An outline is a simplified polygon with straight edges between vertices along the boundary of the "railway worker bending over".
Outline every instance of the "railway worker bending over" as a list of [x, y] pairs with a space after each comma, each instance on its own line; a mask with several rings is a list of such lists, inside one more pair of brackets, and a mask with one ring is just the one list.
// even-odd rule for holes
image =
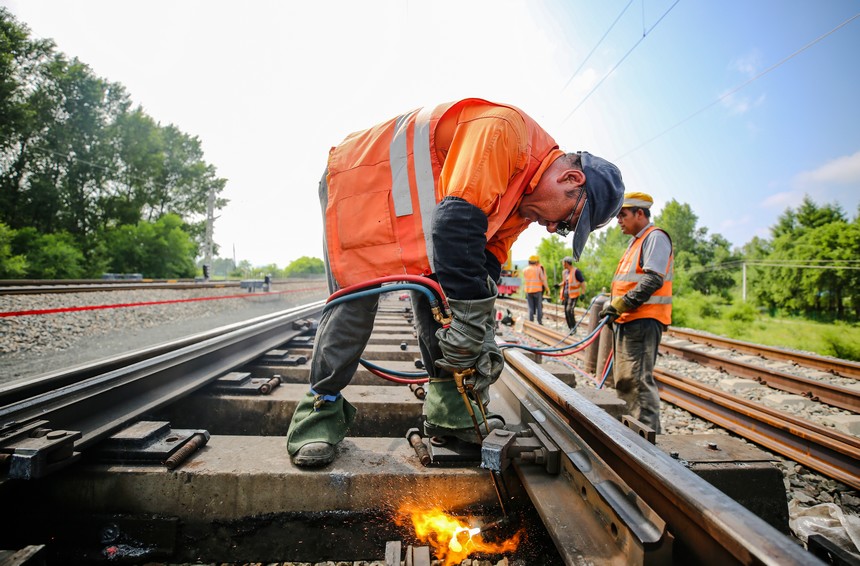
[[[513, 106], [471, 98], [407, 112], [367, 130], [353, 133], [331, 150], [319, 193], [324, 215], [326, 265], [330, 291], [388, 276], [425, 276], [437, 281], [446, 295], [453, 320], [446, 328], [434, 320], [424, 293], [411, 291], [421, 354], [430, 377], [424, 405], [426, 435], [480, 443], [469, 410], [456, 387], [452, 373], [472, 369], [476, 395], [486, 404], [490, 387], [503, 370], [503, 359], [494, 339], [494, 306], [501, 267], [514, 240], [533, 221], [564, 237], [573, 231], [573, 252], [578, 257], [591, 231], [609, 222], [619, 211], [625, 190], [618, 167], [586, 152], [565, 154], [533, 119]], [[295, 466], [321, 466], [334, 461], [337, 444], [344, 438], [357, 410], [340, 394], [352, 378], [371, 333], [379, 297], [371, 293], [330, 307], [320, 319], [311, 365], [310, 391], [298, 404], [287, 434], [288, 451]], [[488, 412], [486, 425], [491, 429], [505, 426], [501, 418]], [[476, 404], [472, 402], [474, 414], [482, 415]]]
[[668, 233], [654, 226], [650, 219], [650, 210], [654, 199], [646, 193], [634, 192], [625, 194], [623, 206], [617, 217], [622, 232], [633, 237], [619, 263], [612, 281], [610, 301], [599, 314], [600, 318], [608, 315], [614, 323], [614, 352], [613, 375], [616, 390], [620, 398], [625, 401], [628, 414], [660, 433], [660, 399], [653, 372], [663, 331], [671, 324], [673, 265], [673, 246]]

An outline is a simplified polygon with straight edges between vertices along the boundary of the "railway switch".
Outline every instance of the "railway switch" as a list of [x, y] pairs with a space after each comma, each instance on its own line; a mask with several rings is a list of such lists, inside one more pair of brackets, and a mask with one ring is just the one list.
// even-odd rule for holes
[[558, 447], [544, 432], [536, 423], [529, 423], [527, 429], [517, 432], [497, 428], [485, 437], [481, 447], [481, 466], [494, 472], [503, 472], [515, 459], [521, 463], [530, 463], [543, 466], [549, 474], [558, 474], [560, 469], [560, 451]]
[[74, 450], [74, 443], [83, 436], [80, 431], [55, 430], [48, 428], [49, 421], [38, 420], [23, 424], [15, 422], [9, 423], [0, 428], [0, 461], [3, 467], [8, 466], [7, 474], [10, 479], [34, 479], [43, 477], [80, 459], [81, 453]]

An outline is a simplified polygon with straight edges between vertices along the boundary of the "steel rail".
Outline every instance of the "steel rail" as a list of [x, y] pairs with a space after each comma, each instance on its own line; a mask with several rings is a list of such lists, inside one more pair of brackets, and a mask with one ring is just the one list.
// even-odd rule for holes
[[[239, 288], [243, 285], [239, 280], [211, 281], [200, 281], [180, 279], [174, 280], [145, 280], [0, 280], [0, 296], [11, 295], [51, 294], [130, 290], [157, 290], [162, 289], [179, 290], [202, 289]], [[271, 280], [271, 286], [279, 286], [302, 280], [298, 279], [290, 280]]]
[[[627, 484], [616, 486], [622, 492], [640, 498], [664, 520], [677, 543], [681, 542], [685, 551], [691, 553], [695, 563], [706, 564], [734, 563], [780, 565], [817, 563], [816, 559], [776, 529], [710, 484], [634, 433], [520, 352], [508, 349], [504, 352], [508, 365], [526, 379], [535, 393], [528, 396], [528, 401], [536, 406], [531, 413], [543, 421], [553, 421], [553, 415], [564, 420], [571, 431], [565, 438], [552, 438], [564, 447], [584, 443]], [[578, 450], [564, 452], [571, 464], [587, 476], [593, 463]], [[527, 489], [530, 478], [520, 477]], [[541, 501], [533, 501], [536, 506], [544, 505]]]
[[[673, 336], [693, 342], [756, 356], [766, 360], [774, 360], [790, 362], [797, 366], [824, 371], [839, 377], [860, 379], [860, 363], [853, 361], [801, 352], [794, 352], [771, 346], [746, 342], [721, 336], [710, 335], [688, 329], [670, 326], [664, 336]], [[518, 299], [503, 299], [511, 302], [517, 309], [525, 309], [525, 303]], [[562, 316], [552, 312], [544, 306], [544, 315], [557, 320], [562, 320]], [[587, 310], [578, 307], [576, 311], [578, 316], [583, 316]]]
[[[800, 395], [825, 404], [860, 413], [860, 391], [837, 385], [788, 373], [754, 364], [734, 360], [709, 352], [704, 352], [688, 347], [668, 343], [664, 341], [660, 345], [660, 352], [669, 354], [740, 377], [751, 379], [774, 389]], [[523, 327], [528, 334], [549, 344], [574, 343], [576, 339], [537, 324], [526, 322]]]
[[[860, 439], [841, 433], [737, 397], [706, 385], [699, 381], [657, 368], [655, 372], [655, 378], [660, 386], [666, 385], [666, 394], [661, 386], [661, 398], [787, 457], [797, 461], [812, 469], [856, 488], [860, 488], [860, 473], [857, 468], [860, 457]], [[545, 327], [535, 325], [528, 328], [530, 335], [553, 344], [563, 336]]]
[[221, 376], [224, 372], [248, 362], [305, 331], [293, 328], [293, 321], [319, 315], [323, 305], [321, 301], [283, 311], [276, 316], [136, 363], [0, 407], [0, 423], [26, 423], [47, 419], [46, 427], [81, 432], [81, 437], [73, 444], [76, 451], [82, 450], [109, 436], [136, 419], [189, 394]]
[[685, 329], [670, 327], [666, 334], [713, 347], [726, 349], [758, 356], [764, 358], [791, 362], [797, 365], [821, 370], [842, 377], [860, 379], [860, 363], [851, 361], [799, 352], [792, 352], [769, 346], [750, 343], [719, 336], [713, 336]]
[[[64, 369], [24, 378], [0, 385], [0, 406], [6, 405], [82, 381], [89, 378], [135, 364], [203, 341], [258, 323], [283, 316], [284, 310], [223, 326], [171, 341]], [[324, 300], [299, 307], [299, 309], [316, 305], [322, 307]]]
[[173, 290], [182, 289], [210, 289], [236, 287], [240, 287], [240, 281], [197, 282], [190, 280], [158, 280], [152, 281], [126, 280], [3, 280], [0, 283], [0, 295], [22, 295], [72, 293], [107, 291], [169, 289]]
[[659, 386], [662, 399], [710, 421], [732, 432], [856, 489], [860, 489], [860, 439], [841, 433], [734, 396], [691, 379], [666, 370], [655, 369], [654, 374]]
[[860, 391], [760, 366], [731, 359], [711, 353], [698, 351], [688, 347], [661, 342], [659, 348], [661, 352], [675, 355], [684, 359], [740, 377], [751, 379], [772, 388], [807, 397], [813, 400], [854, 412], [860, 412]]

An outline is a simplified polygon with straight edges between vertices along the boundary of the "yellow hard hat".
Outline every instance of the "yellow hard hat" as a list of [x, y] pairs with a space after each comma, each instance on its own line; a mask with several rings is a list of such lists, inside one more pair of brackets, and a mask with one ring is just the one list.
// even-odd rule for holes
[[640, 208], [650, 208], [653, 204], [653, 198], [648, 194], [641, 192], [629, 192], [624, 194], [624, 200], [621, 208], [637, 207]]
[[530, 256], [528, 261], [531, 263], [537, 263], [539, 262], [539, 258], [537, 255], [534, 255]]

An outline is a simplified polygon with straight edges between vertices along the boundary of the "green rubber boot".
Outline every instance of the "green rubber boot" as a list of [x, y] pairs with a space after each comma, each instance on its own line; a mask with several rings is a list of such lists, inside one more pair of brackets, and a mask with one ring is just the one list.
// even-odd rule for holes
[[[356, 408], [341, 396], [334, 401], [324, 401], [318, 404], [314, 394], [308, 393], [298, 404], [290, 424], [287, 435], [287, 449], [296, 464], [303, 465], [301, 461], [296, 461], [295, 457], [302, 447], [311, 443], [326, 443], [333, 446], [339, 443], [346, 435], [349, 425], [353, 422], [356, 412]], [[329, 462], [333, 459], [334, 454], [332, 450]], [[317, 462], [310, 465], [321, 465]]]

